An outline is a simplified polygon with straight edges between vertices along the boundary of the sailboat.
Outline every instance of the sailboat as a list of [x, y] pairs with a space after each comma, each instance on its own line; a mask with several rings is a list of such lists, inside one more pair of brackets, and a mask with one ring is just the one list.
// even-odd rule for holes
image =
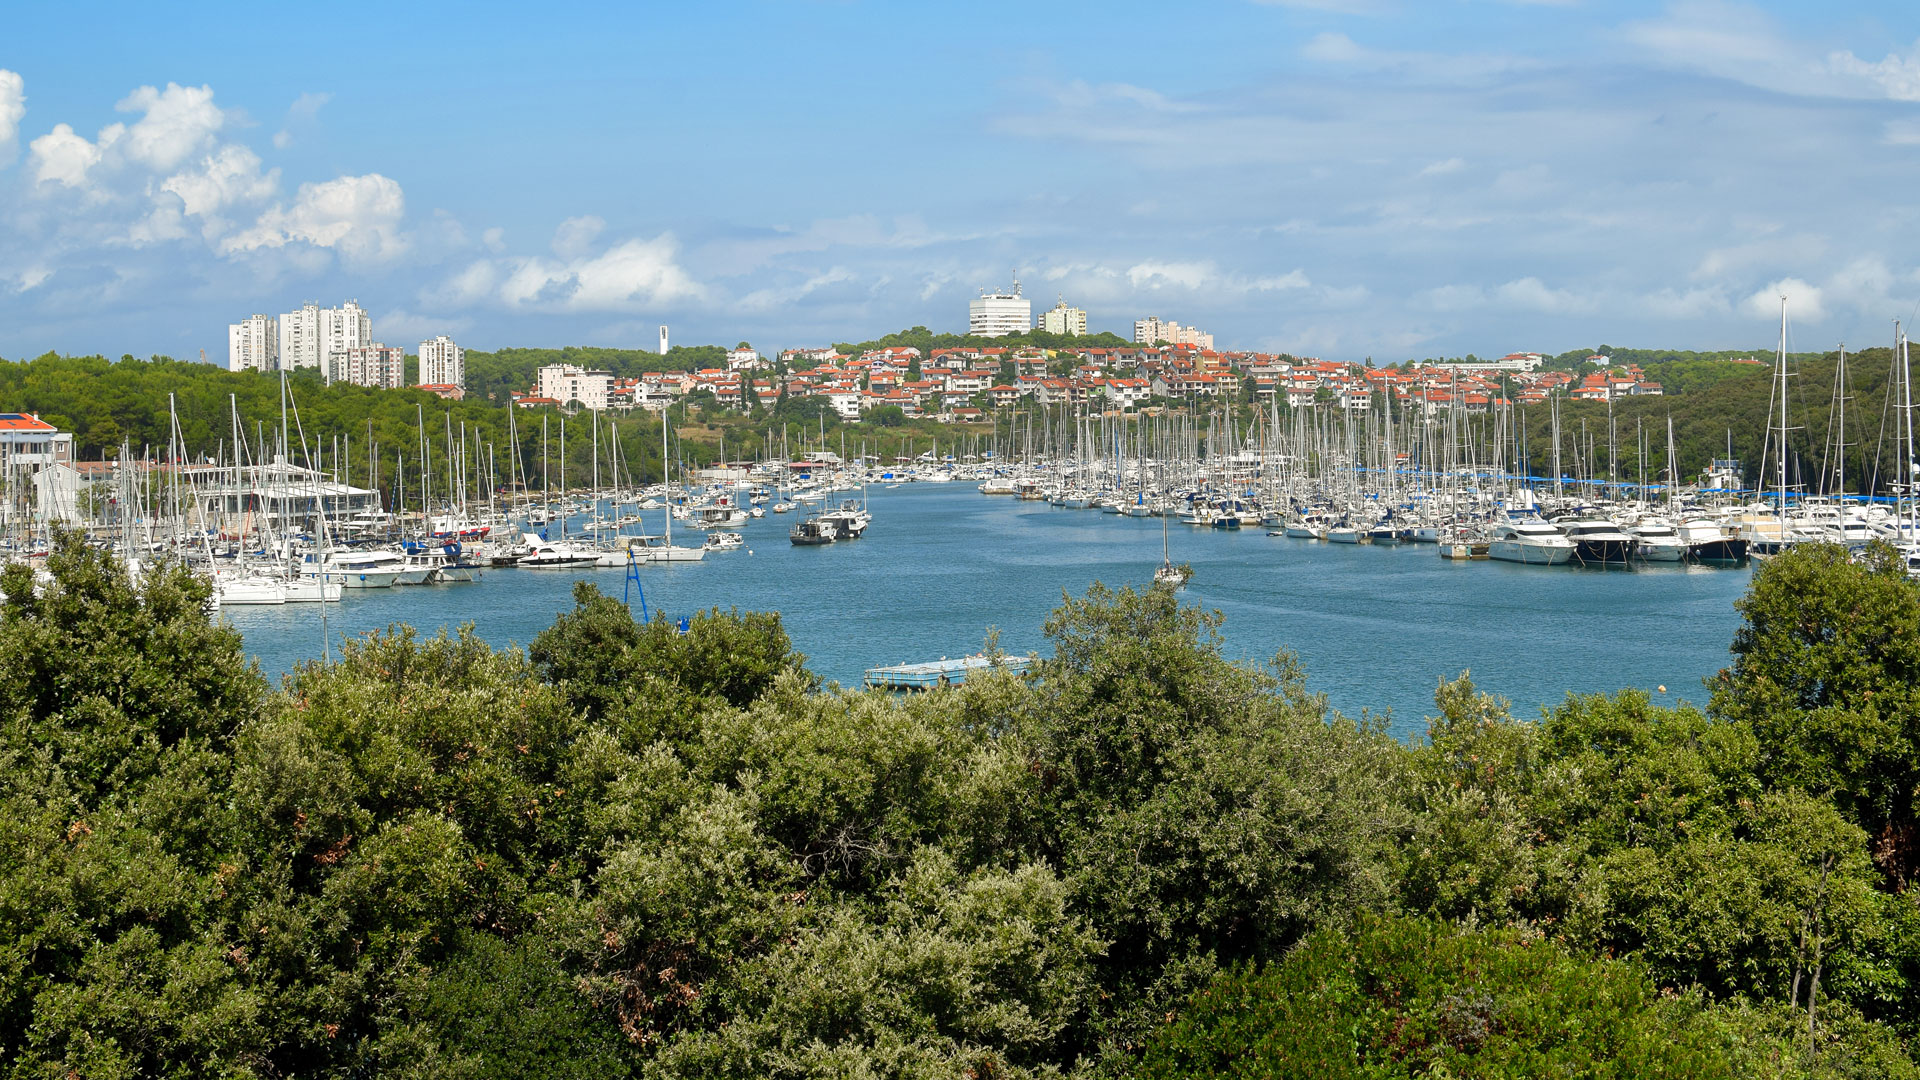
[[1183, 587], [1191, 577], [1191, 568], [1185, 564], [1178, 566], [1171, 563], [1167, 519], [1163, 515], [1163, 563], [1154, 571], [1154, 581], [1156, 585], [1167, 585], [1176, 589]]

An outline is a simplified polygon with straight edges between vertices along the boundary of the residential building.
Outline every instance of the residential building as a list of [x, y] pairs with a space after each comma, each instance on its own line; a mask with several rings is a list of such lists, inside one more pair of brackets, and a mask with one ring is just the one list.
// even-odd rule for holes
[[736, 371], [753, 370], [769, 366], [757, 351], [748, 345], [728, 351], [727, 356], [728, 369]]
[[557, 364], [544, 366], [537, 371], [537, 396], [554, 400], [567, 407], [584, 407], [597, 412], [607, 408], [613, 376], [610, 371], [584, 369], [574, 365]]
[[370, 316], [355, 301], [350, 300], [338, 308], [322, 308], [312, 302], [305, 303], [299, 311], [280, 315], [278, 331], [280, 367], [287, 370], [310, 368], [326, 372], [334, 369], [333, 359], [350, 349], [373, 344]]
[[254, 314], [244, 321], [229, 325], [229, 370], [236, 372], [246, 370], [265, 372], [277, 370], [279, 354], [278, 319], [262, 314]]
[[1011, 292], [982, 292], [981, 296], [969, 302], [968, 334], [977, 337], [994, 337], [1027, 332], [1033, 328], [1031, 301], [1021, 296], [1019, 282], [1015, 279]]
[[427, 385], [464, 387], [464, 350], [445, 335], [440, 335], [430, 341], [421, 342], [419, 348], [419, 382]]
[[405, 386], [405, 352], [403, 348], [376, 343], [352, 346], [330, 355], [327, 377], [329, 382], [341, 382], [360, 386], [389, 389], [397, 389]]
[[1043, 313], [1041, 317], [1041, 329], [1048, 334], [1075, 336], [1084, 336], [1087, 332], [1087, 319], [1084, 310], [1066, 305], [1063, 297], [1059, 297], [1055, 307]]
[[73, 436], [40, 419], [35, 413], [0, 413], [0, 463], [9, 469], [20, 468], [36, 469], [58, 463], [70, 463], [73, 459]]
[[1213, 334], [1202, 331], [1195, 327], [1183, 327], [1178, 323], [1155, 316], [1136, 321], [1134, 325], [1133, 341], [1140, 344], [1151, 344], [1163, 342], [1173, 345], [1191, 345], [1205, 351], [1210, 351], [1215, 347]]

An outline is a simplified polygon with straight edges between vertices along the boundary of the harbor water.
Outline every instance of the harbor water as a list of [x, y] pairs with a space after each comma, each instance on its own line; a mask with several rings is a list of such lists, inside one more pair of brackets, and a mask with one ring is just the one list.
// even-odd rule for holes
[[[1312, 688], [1345, 714], [1388, 714], [1390, 730], [1403, 738], [1423, 733], [1437, 682], [1470, 670], [1478, 687], [1511, 700], [1515, 716], [1533, 716], [1568, 693], [1643, 687], [1660, 703], [1706, 702], [1705, 681], [1726, 665], [1749, 570], [1678, 565], [1604, 570], [1444, 560], [1431, 545], [1353, 546], [1272, 537], [1264, 529], [1208, 530], [1171, 522], [1171, 557], [1194, 568], [1183, 602], [1222, 612], [1224, 650], [1235, 659], [1265, 661], [1284, 649], [1297, 653]], [[647, 605], [672, 616], [712, 607], [779, 611], [796, 647], [822, 678], [857, 687], [866, 668], [958, 657], [978, 651], [991, 627], [1008, 653], [1049, 653], [1041, 625], [1065, 594], [1079, 595], [1094, 581], [1145, 588], [1161, 558], [1163, 522], [980, 495], [970, 483], [872, 488], [873, 524], [862, 539], [815, 547], [793, 547], [786, 534], [796, 515], [767, 515], [743, 528], [747, 546], [692, 562], [641, 567]], [[585, 579], [618, 598], [627, 572], [618, 568], [577, 571], [490, 569], [482, 582], [350, 591], [342, 603], [326, 605], [326, 631], [336, 655], [341, 639], [406, 622], [426, 634], [467, 623], [495, 647], [524, 646], [570, 605], [573, 582]], [[224, 612], [270, 677], [322, 654], [321, 608], [307, 604], [228, 609]], [[645, 513], [647, 527], [659, 530], [660, 511]]]

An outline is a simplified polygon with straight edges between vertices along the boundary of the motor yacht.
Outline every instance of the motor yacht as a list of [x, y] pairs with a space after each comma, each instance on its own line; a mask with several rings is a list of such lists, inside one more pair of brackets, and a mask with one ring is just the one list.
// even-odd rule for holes
[[791, 529], [789, 534], [791, 543], [796, 546], [818, 546], [834, 543], [838, 538], [838, 531], [836, 523], [823, 516], [813, 516], [800, 521]]
[[1637, 549], [1637, 540], [1623, 531], [1614, 522], [1594, 516], [1576, 515], [1559, 519], [1553, 523], [1577, 546], [1573, 560], [1584, 565], [1629, 564]]
[[1579, 546], [1553, 525], [1538, 518], [1521, 518], [1499, 523], [1495, 528], [1489, 541], [1487, 554], [1490, 559], [1534, 565], [1561, 565], [1574, 558]]
[[1636, 540], [1635, 555], [1641, 559], [1650, 562], [1679, 562], [1684, 560], [1688, 553], [1688, 545], [1682, 540], [1674, 526], [1662, 521], [1643, 521], [1625, 530]]

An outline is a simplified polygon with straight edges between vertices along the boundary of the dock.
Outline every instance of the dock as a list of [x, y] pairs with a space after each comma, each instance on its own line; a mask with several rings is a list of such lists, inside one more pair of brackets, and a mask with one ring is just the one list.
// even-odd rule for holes
[[964, 683], [971, 673], [1000, 668], [1023, 672], [1029, 664], [1029, 657], [1003, 656], [996, 659], [981, 654], [960, 658], [873, 668], [865, 670], [864, 680], [866, 687], [896, 690], [925, 690]]

